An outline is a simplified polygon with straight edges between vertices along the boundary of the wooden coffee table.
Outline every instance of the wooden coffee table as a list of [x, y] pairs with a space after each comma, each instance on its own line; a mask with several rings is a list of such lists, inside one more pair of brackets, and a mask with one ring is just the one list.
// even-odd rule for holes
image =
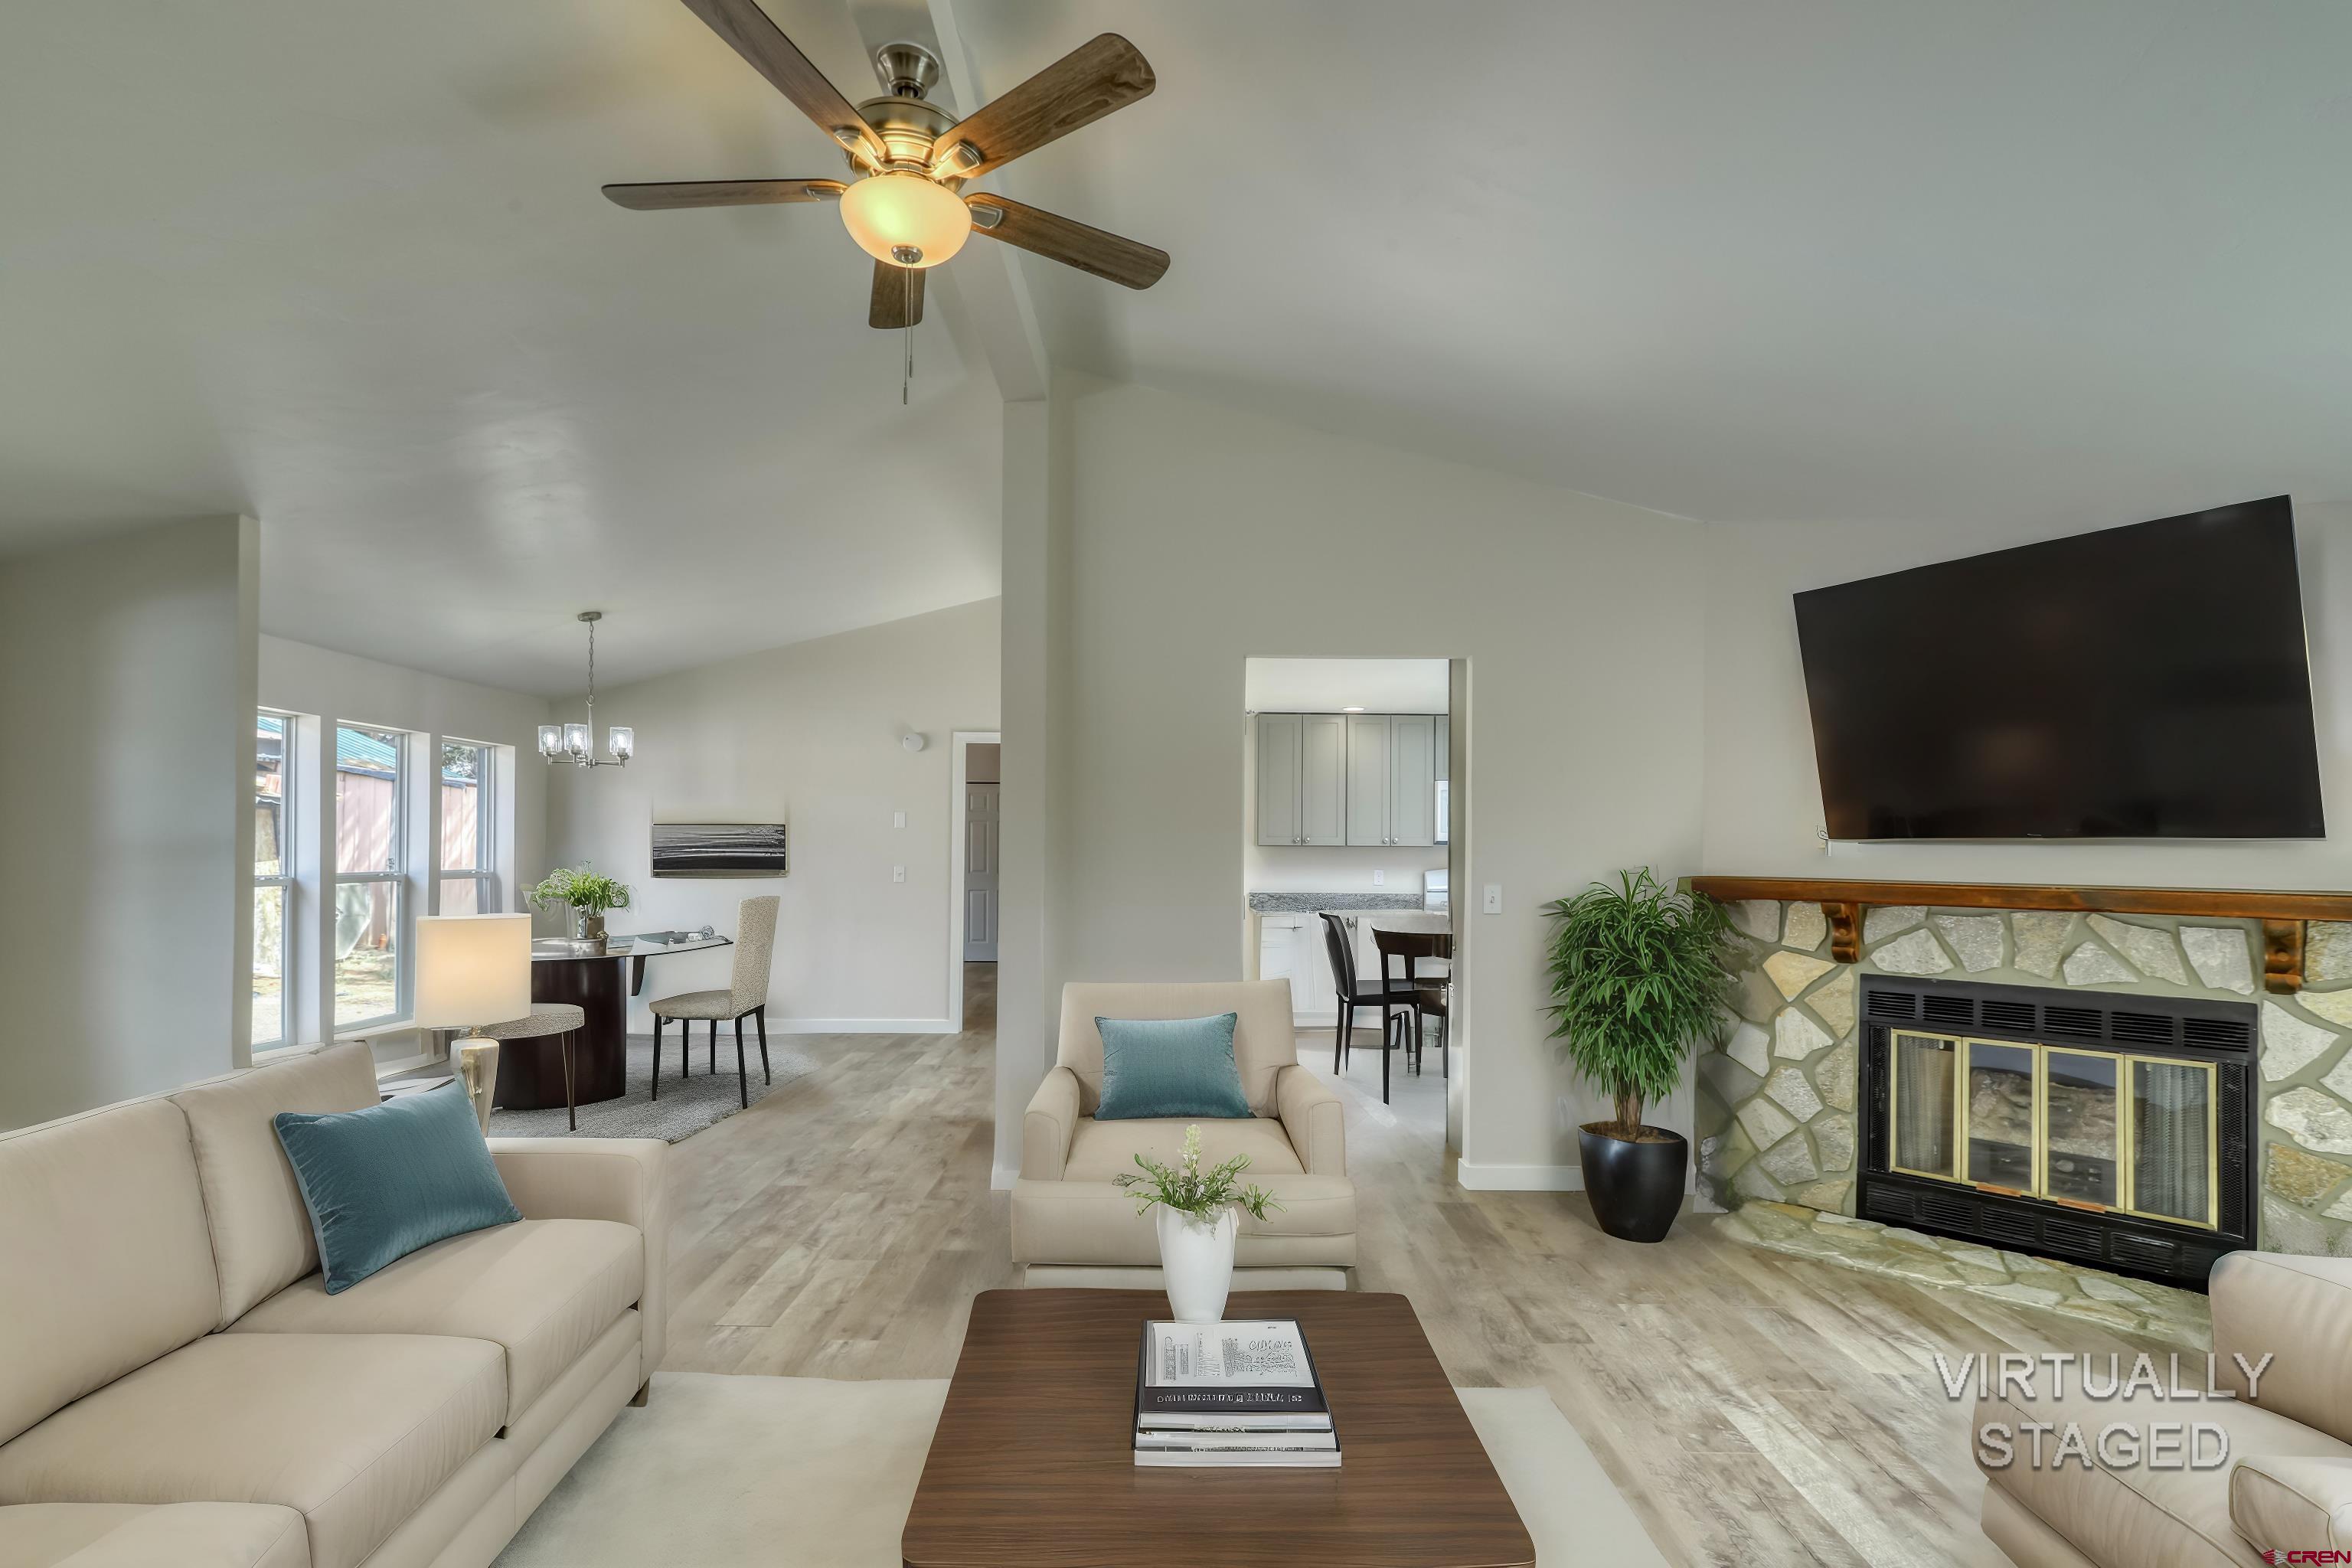
[[1131, 1463], [1133, 1394], [1141, 1322], [1170, 1311], [1162, 1292], [1078, 1289], [1003, 1289], [980, 1294], [901, 1541], [908, 1568], [1160, 1568], [1195, 1563], [1243, 1568], [1530, 1568], [1536, 1559], [1530, 1540], [1404, 1296], [1318, 1291], [1250, 1292], [1232, 1299], [1229, 1317], [1298, 1319], [1325, 1384], [1343, 1453], [1339, 1469], [1139, 1469]]

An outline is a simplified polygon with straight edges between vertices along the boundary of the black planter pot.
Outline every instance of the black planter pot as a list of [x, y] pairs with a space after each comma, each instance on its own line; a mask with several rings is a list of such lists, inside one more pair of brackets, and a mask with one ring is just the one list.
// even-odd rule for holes
[[1681, 1135], [1668, 1132], [1661, 1142], [1628, 1142], [1600, 1129], [1607, 1125], [1596, 1123], [1580, 1128], [1580, 1150], [1586, 1193], [1599, 1226], [1612, 1237], [1640, 1242], [1658, 1242], [1667, 1235], [1685, 1194], [1689, 1144]]

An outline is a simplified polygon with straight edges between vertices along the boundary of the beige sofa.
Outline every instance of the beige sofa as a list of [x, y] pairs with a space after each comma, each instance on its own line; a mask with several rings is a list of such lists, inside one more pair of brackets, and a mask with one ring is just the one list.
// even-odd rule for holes
[[649, 1376], [664, 1347], [665, 1145], [617, 1139], [491, 1141], [499, 1171], [524, 1220], [428, 1246], [333, 1298], [323, 1293], [310, 1223], [270, 1125], [276, 1112], [356, 1110], [378, 1100], [370, 1053], [352, 1044], [0, 1137], [0, 1568], [401, 1568], [485, 1565]]
[[[2027, 1398], [2015, 1386], [1978, 1398], [1972, 1435], [1992, 1422], [2021, 1433], [2024, 1422], [2077, 1423], [2093, 1446], [2094, 1464], [2055, 1459], [2054, 1436], [2038, 1466], [2021, 1440], [2012, 1464], [1989, 1466], [1981, 1446], [1977, 1458], [1988, 1479], [1980, 1516], [1985, 1532], [2021, 1568], [2262, 1568], [2263, 1551], [2352, 1550], [2352, 1260], [2241, 1251], [2224, 1258], [2210, 1278], [2217, 1387], [2240, 1394], [2238, 1400], [2095, 1400], [2083, 1395], [2071, 1371], [2063, 1397], [2051, 1397], [2043, 1369]], [[2096, 1438], [2112, 1423], [2146, 1430], [2150, 1422], [2205, 1422], [2227, 1433], [2227, 1461], [2206, 1470], [2109, 1464], [2096, 1460]], [[2182, 1354], [2179, 1379], [2182, 1389], [2202, 1390], [2207, 1373], [2203, 1355]], [[2252, 1402], [2233, 1353], [2258, 1366], [2265, 1353], [2274, 1356], [2255, 1384]], [[2154, 1371], [2168, 1388], [2171, 1366], [2159, 1355]], [[2109, 1374], [2103, 1354], [2094, 1365], [2102, 1386]]]
[[1068, 984], [1064, 990], [1056, 1060], [1024, 1113], [1021, 1172], [1011, 1204], [1013, 1253], [1031, 1285], [1160, 1286], [1155, 1225], [1137, 1213], [1134, 1196], [1113, 1183], [1142, 1152], [1172, 1164], [1191, 1119], [1095, 1121], [1103, 1086], [1103, 1050], [1095, 1018], [1160, 1019], [1235, 1013], [1234, 1053], [1251, 1117], [1200, 1120], [1205, 1164], [1246, 1152], [1251, 1161], [1246, 1179], [1268, 1189], [1282, 1205], [1263, 1221], [1243, 1215], [1236, 1249], [1235, 1289], [1342, 1288], [1356, 1259], [1355, 1194], [1346, 1171], [1343, 1107], [1338, 1094], [1297, 1061], [1289, 984], [1276, 980], [1236, 983]]

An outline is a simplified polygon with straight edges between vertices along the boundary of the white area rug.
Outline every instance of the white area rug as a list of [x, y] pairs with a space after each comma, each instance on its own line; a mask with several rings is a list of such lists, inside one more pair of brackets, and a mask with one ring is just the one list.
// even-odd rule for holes
[[[693, 1373], [657, 1373], [647, 1409], [627, 1409], [558, 1487], [497, 1562], [497, 1568], [638, 1568], [658, 1563], [709, 1568], [898, 1568], [898, 1540], [946, 1392], [945, 1381], [836, 1381]], [[1572, 1426], [1540, 1389], [1461, 1389], [1462, 1402], [1537, 1545], [1539, 1568], [1591, 1563], [1664, 1568], [1664, 1561]]]

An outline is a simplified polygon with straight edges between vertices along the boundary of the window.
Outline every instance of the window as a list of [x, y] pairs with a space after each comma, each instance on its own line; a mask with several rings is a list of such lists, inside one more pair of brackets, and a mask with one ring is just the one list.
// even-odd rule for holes
[[439, 795], [440, 850], [436, 871], [437, 910], [442, 916], [500, 912], [493, 846], [495, 752], [488, 744], [444, 740], [440, 748]]
[[400, 956], [404, 909], [402, 784], [405, 734], [339, 723], [335, 732], [335, 827], [333, 973], [335, 1028], [339, 1031], [397, 1016], [405, 1010]]
[[251, 1043], [257, 1049], [282, 1044], [289, 1038], [288, 978], [290, 973], [290, 905], [293, 900], [290, 807], [295, 795], [291, 784], [293, 724], [288, 715], [263, 710], [257, 715], [254, 823], [255, 884], [250, 1022]]

